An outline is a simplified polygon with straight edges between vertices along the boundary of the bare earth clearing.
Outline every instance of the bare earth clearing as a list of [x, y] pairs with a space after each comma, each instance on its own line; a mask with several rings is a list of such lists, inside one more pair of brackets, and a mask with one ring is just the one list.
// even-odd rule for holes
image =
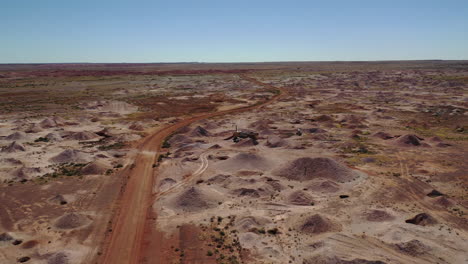
[[396, 62], [213, 64], [122, 64], [0, 65], [0, 263], [27, 263], [62, 264], [90, 263], [468, 263], [467, 178], [468, 116], [468, 63], [461, 61], [410, 61]]

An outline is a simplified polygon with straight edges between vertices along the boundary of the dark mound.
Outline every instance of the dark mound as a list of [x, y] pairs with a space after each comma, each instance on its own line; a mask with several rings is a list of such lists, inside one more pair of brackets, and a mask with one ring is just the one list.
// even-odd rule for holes
[[202, 193], [199, 189], [195, 187], [191, 187], [179, 195], [176, 199], [176, 206], [181, 209], [190, 212], [197, 211], [209, 208], [213, 206], [213, 203], [206, 197], [204, 193]]
[[249, 197], [258, 198], [260, 197], [259, 191], [255, 189], [245, 188], [241, 188], [234, 190], [232, 193], [237, 196], [239, 197], [243, 197], [245, 196]]
[[166, 178], [160, 181], [162, 182], [160, 182], [159, 187], [160, 191], [164, 191], [169, 189], [170, 188], [174, 185], [176, 184], [176, 180], [175, 180], [171, 178]]
[[59, 252], [54, 254], [50, 257], [47, 260], [47, 264], [67, 264], [69, 263], [69, 259], [67, 255], [65, 253]]
[[72, 229], [80, 227], [85, 225], [89, 223], [90, 221], [87, 216], [75, 213], [69, 213], [59, 218], [55, 223], [55, 227], [61, 229]]
[[71, 162], [78, 163], [85, 163], [90, 161], [90, 157], [88, 155], [77, 150], [68, 149], [55, 156], [50, 159], [52, 162], [59, 163], [67, 163]]
[[71, 139], [78, 140], [89, 140], [94, 139], [98, 137], [100, 137], [95, 133], [87, 131], [83, 131], [85, 132], [76, 132], [71, 134], [69, 138]]
[[385, 132], [380, 132], [382, 131], [378, 132], [372, 135], [374, 137], [379, 138], [385, 140], [386, 140], [390, 139], [395, 138], [389, 134]]
[[366, 220], [373, 222], [380, 222], [389, 221], [394, 219], [394, 217], [385, 211], [381, 210], [372, 210], [365, 213]]
[[36, 176], [42, 172], [41, 168], [32, 168], [24, 167], [24, 166], [14, 171], [12, 174], [15, 177], [24, 179], [29, 178]]
[[200, 126], [195, 127], [190, 133], [190, 136], [195, 137], [207, 137], [211, 135], [206, 129]]
[[330, 220], [321, 216], [317, 214], [307, 217], [303, 224], [300, 226], [299, 230], [304, 233], [309, 234], [316, 234], [328, 232], [332, 230], [333, 229], [333, 225]]
[[422, 255], [431, 250], [428, 246], [424, 245], [421, 241], [417, 240], [411, 240], [411, 241], [403, 243], [396, 244], [395, 247], [400, 251], [405, 254], [412, 256], [418, 256]]
[[57, 125], [57, 123], [51, 118], [47, 118], [45, 119], [38, 124], [43, 128], [49, 128], [56, 127]]
[[297, 159], [292, 162], [287, 166], [277, 172], [276, 174], [282, 177], [287, 178], [291, 180], [302, 181], [306, 181], [318, 178], [322, 178], [329, 179], [341, 182], [345, 182], [350, 181], [356, 178], [357, 176], [352, 170], [344, 166], [329, 158], [310, 158], [306, 157]]
[[453, 202], [445, 197], [439, 197], [434, 199], [434, 204], [441, 207], [446, 208], [453, 206], [454, 204]]
[[268, 137], [267, 140], [266, 146], [270, 147], [271, 148], [283, 147], [288, 145], [286, 141], [279, 137], [280, 136], [273, 135]]
[[437, 222], [433, 217], [428, 214], [424, 213], [420, 213], [422, 214], [419, 214], [410, 219], [409, 219], [404, 222], [411, 224], [424, 226], [429, 225], [433, 225], [437, 223]]
[[2, 233], [1, 235], [0, 233], [0, 242], [5, 241], [9, 241], [13, 240], [13, 238], [10, 234], [6, 233]]
[[40, 243], [36, 240], [30, 240], [22, 244], [22, 248], [25, 249], [29, 249], [34, 247], [38, 245]]
[[220, 145], [216, 144], [214, 146], [213, 144], [210, 148], [209, 146], [209, 149], [218, 149], [222, 148]]
[[291, 204], [305, 206], [315, 205], [312, 197], [308, 194], [302, 191], [296, 191], [289, 195], [288, 200]]
[[111, 168], [111, 166], [101, 161], [95, 161], [85, 166], [81, 171], [82, 175], [99, 175], [104, 174], [107, 170]]
[[306, 131], [313, 134], [320, 133], [326, 133], [327, 131], [323, 129], [319, 128], [309, 128], [311, 129], [307, 129]]
[[25, 147], [21, 144], [20, 144], [15, 141], [14, 140], [11, 144], [5, 147], [1, 150], [1, 152], [8, 153], [20, 152], [25, 151]]
[[250, 147], [258, 145], [258, 141], [250, 138], [245, 138], [247, 139], [242, 139], [238, 142], [233, 145], [236, 147]]
[[422, 146], [421, 140], [423, 140], [423, 139], [415, 135], [409, 134], [398, 137], [395, 141], [395, 145], [396, 144], [400, 146]]
[[4, 138], [7, 140], [20, 140], [27, 139], [28, 137], [26, 133], [22, 132], [16, 132], [11, 134]]
[[427, 194], [427, 196], [432, 198], [435, 197], [444, 196], [444, 194], [436, 190], [433, 190]]

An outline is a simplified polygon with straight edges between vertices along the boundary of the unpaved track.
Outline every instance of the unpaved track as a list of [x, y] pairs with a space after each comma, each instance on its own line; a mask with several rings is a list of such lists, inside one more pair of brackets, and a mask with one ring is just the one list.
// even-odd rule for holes
[[113, 223], [112, 234], [105, 248], [105, 253], [99, 263], [118, 264], [138, 263], [148, 209], [152, 203], [153, 175], [153, 169], [152, 165], [155, 163], [157, 154], [161, 151], [161, 146], [164, 139], [180, 128], [189, 125], [194, 122], [212, 117], [252, 110], [272, 103], [285, 96], [287, 93], [284, 89], [275, 87], [271, 85], [263, 83], [253, 78], [241, 74], [240, 77], [255, 84], [262, 86], [268, 89], [279, 90], [279, 93], [261, 104], [205, 114], [189, 117], [178, 122], [158, 130], [143, 140], [138, 148], [139, 152], [135, 159], [133, 169], [129, 169], [128, 180], [125, 190], [121, 198], [120, 208], [114, 219]]

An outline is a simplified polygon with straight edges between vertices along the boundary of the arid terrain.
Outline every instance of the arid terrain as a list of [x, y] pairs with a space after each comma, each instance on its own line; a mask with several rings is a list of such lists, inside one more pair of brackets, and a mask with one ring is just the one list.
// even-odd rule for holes
[[199, 264], [272, 263], [327, 264], [468, 263], [468, 61], [394, 61], [390, 62], [304, 62], [217, 64], [190, 63], [158, 64], [0, 64], [0, 263], [78, 264], [99, 263], [171, 263]]

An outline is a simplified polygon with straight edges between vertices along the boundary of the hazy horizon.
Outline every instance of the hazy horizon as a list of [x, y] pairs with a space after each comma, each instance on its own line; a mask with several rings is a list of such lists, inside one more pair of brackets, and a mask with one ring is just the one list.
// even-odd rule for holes
[[34, 1], [25, 0], [5, 3], [0, 11], [0, 33], [3, 37], [0, 52], [0, 64], [27, 63], [181, 63], [186, 62], [217, 63], [292, 62], [327, 61], [396, 61], [419, 60], [468, 60], [468, 3], [464, 1], [405, 1], [399, 0], [386, 3], [365, 0], [358, 3], [346, 1], [276, 1], [238, 1], [232, 4], [216, 1], [154, 1], [144, 0], [136, 2], [124, 1], [93, 1], [65, 2], [56, 0]]

